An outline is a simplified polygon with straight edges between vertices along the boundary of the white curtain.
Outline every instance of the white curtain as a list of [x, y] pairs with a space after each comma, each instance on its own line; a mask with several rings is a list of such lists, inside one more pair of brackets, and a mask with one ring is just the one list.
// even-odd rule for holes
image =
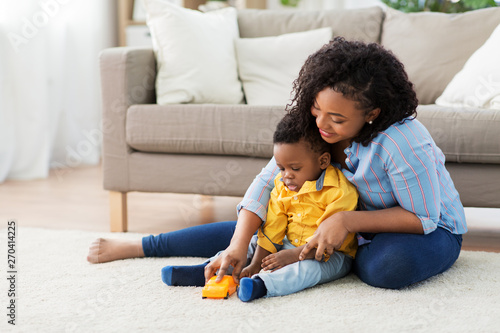
[[101, 50], [116, 45], [116, 2], [112, 0], [0, 0], [0, 182], [9, 179], [33, 179], [47, 177], [51, 167], [60, 177], [75, 167], [99, 164], [102, 134], [100, 122], [101, 108], [98, 63], [98, 55]]

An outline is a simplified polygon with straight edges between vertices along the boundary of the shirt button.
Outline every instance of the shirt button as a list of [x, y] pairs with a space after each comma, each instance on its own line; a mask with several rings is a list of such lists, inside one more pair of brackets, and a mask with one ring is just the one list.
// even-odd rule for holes
[[294, 200], [298, 200], [298, 197], [296, 196], [293, 197]]
[[297, 243], [300, 241], [297, 239], [295, 239], [294, 242]]
[[298, 213], [297, 216], [300, 217], [301, 217], [301, 213]]
[[348, 149], [347, 147], [345, 150], [346, 153], [349, 153], [350, 151], [349, 147]]

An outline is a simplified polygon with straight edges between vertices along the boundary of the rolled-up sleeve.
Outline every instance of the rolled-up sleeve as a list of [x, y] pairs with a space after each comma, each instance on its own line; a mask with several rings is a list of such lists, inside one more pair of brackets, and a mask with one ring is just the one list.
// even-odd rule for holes
[[267, 209], [270, 197], [270, 194], [274, 187], [274, 179], [279, 172], [280, 171], [276, 164], [274, 157], [273, 157], [257, 176], [247, 190], [242, 201], [237, 206], [238, 215], [242, 208], [254, 213], [260, 217], [263, 222], [266, 222], [267, 213]]
[[360, 198], [360, 208], [364, 210], [376, 210], [399, 206], [415, 214], [420, 220], [425, 234], [431, 233], [439, 227], [445, 228], [453, 233], [460, 234], [467, 232], [464, 210], [459, 195], [445, 166], [445, 157], [443, 153], [435, 143], [427, 129], [417, 120], [412, 117], [402, 122], [393, 124], [384, 131], [380, 132], [366, 147], [355, 142], [346, 150], [348, 167], [342, 171], [358, 190]]

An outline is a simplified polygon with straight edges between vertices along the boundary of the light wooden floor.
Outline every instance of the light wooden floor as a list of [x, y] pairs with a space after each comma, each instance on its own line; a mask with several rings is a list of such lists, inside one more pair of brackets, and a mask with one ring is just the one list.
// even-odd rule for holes
[[[6, 224], [7, 219], [16, 219], [20, 226], [109, 232], [109, 203], [108, 192], [103, 189], [101, 167], [85, 167], [83, 168], [69, 169], [64, 173], [52, 171], [48, 179], [29, 181], [8, 181], [0, 185], [0, 222]], [[166, 232], [204, 223], [236, 219], [236, 205], [242, 198], [230, 197], [205, 197], [198, 195], [159, 193], [143, 193], [133, 192], [128, 194], [129, 232], [148, 233], [156, 234], [162, 232]]]
[[[102, 172], [100, 167], [87, 167], [83, 168], [69, 169], [64, 172], [51, 172], [48, 179], [29, 181], [8, 181], [0, 185], [0, 229], [6, 227], [7, 219], [16, 219], [20, 226], [105, 232], [109, 232], [109, 205], [108, 192], [102, 189]], [[236, 205], [242, 199], [238, 197], [205, 197], [198, 195], [159, 193], [139, 193], [133, 192], [128, 195], [129, 232], [146, 233], [154, 234], [171, 231], [199, 224], [236, 219]], [[500, 252], [500, 233], [489, 233], [471, 231], [464, 236], [464, 249]]]

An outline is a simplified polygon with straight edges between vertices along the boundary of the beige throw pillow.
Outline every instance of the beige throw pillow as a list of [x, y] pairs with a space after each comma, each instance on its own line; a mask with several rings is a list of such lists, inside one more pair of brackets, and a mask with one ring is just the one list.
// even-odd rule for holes
[[500, 109], [500, 26], [499, 24], [488, 40], [469, 59], [462, 70], [456, 74], [441, 96], [436, 100], [436, 104], [443, 106], [460, 107], [470, 107]]
[[254, 105], [287, 105], [290, 101], [293, 82], [297, 77], [301, 68], [308, 56], [318, 50], [332, 38], [332, 29], [329, 27], [271, 37], [251, 38], [242, 38], [235, 41], [239, 73], [242, 82], [247, 104]]
[[431, 13], [427, 12], [407, 14], [388, 8], [384, 22], [381, 42], [387, 49], [392, 50], [405, 66], [410, 79], [414, 84], [420, 104], [432, 104], [442, 93], [457, 72], [461, 70], [465, 63], [474, 52], [486, 41], [500, 21], [500, 8], [492, 8], [477, 10], [460, 14]]

